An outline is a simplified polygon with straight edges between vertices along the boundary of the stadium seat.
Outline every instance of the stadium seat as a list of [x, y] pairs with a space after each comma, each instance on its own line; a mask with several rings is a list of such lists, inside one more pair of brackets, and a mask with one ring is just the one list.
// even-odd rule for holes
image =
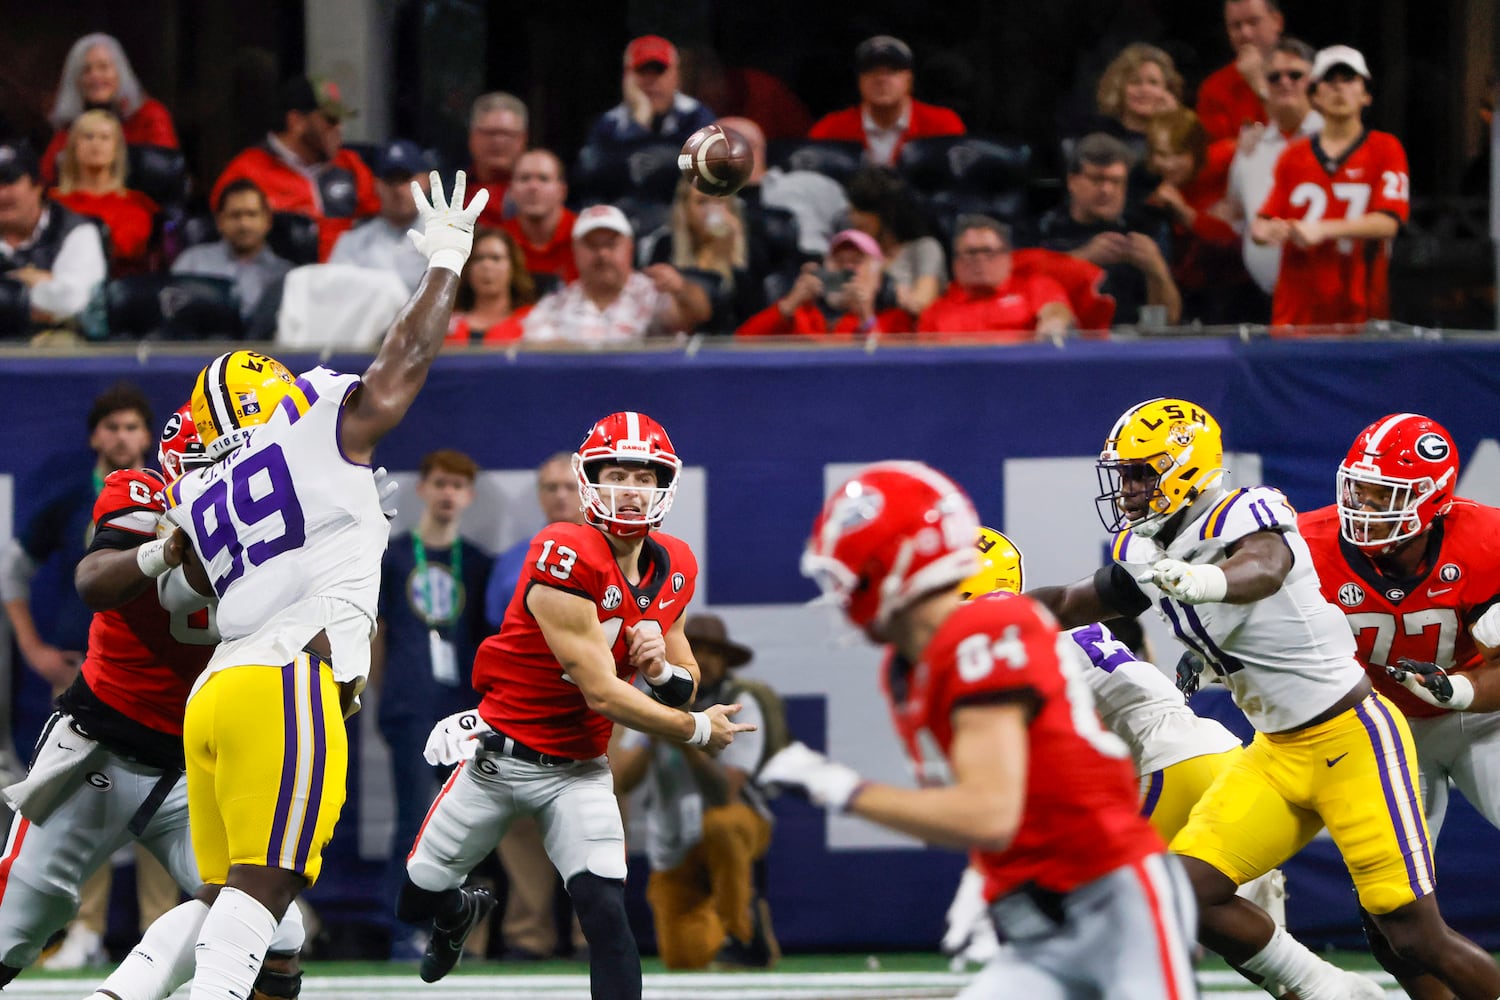
[[268, 236], [268, 243], [274, 252], [295, 265], [316, 263], [318, 259], [319, 239], [318, 223], [314, 218], [294, 212], [277, 212], [273, 214], [272, 226]]
[[26, 336], [30, 330], [29, 290], [20, 282], [10, 278], [0, 277], [0, 338], [13, 338]]
[[192, 246], [216, 241], [220, 238], [214, 218], [210, 215], [193, 215], [184, 218], [178, 228], [180, 249]]
[[906, 142], [897, 156], [897, 169], [914, 189], [926, 195], [942, 192], [984, 194], [1017, 191], [1023, 193], [1028, 185], [1032, 154], [1031, 147], [1026, 143], [972, 135], [913, 139]]
[[940, 192], [929, 196], [928, 205], [937, 236], [946, 249], [950, 249], [955, 225], [959, 215], [972, 214], [986, 215], [1010, 226], [1012, 231], [1012, 245], [1023, 246], [1034, 239], [1033, 224], [1028, 211], [1026, 190], [989, 194]]
[[799, 243], [800, 231], [795, 215], [790, 210], [763, 206], [759, 210], [757, 224], [752, 226], [752, 235], [759, 245], [755, 248], [763, 257], [763, 271], [770, 272], [789, 270], [794, 271], [799, 267], [803, 257]]
[[185, 158], [180, 150], [154, 145], [128, 145], [127, 150], [127, 186], [145, 194], [163, 208], [183, 204], [188, 196], [188, 179]]
[[203, 275], [182, 274], [170, 276], [158, 295], [162, 322], [157, 335], [162, 339], [177, 340], [240, 339], [245, 334], [232, 279]]
[[793, 139], [776, 141], [768, 144], [768, 163], [786, 170], [809, 170], [824, 174], [843, 184], [865, 163], [863, 145], [853, 142], [822, 140]]
[[157, 331], [163, 325], [160, 295], [168, 276], [159, 274], [144, 274], [109, 280], [103, 287], [105, 324], [101, 334], [109, 338], [142, 338]]

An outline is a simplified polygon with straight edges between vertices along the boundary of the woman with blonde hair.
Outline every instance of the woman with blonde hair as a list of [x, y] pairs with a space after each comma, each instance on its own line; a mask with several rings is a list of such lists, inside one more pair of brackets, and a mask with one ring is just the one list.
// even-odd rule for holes
[[1114, 58], [1102, 74], [1097, 91], [1097, 108], [1101, 115], [1113, 119], [1134, 136], [1144, 136], [1147, 126], [1154, 115], [1177, 108], [1182, 104], [1183, 81], [1170, 55], [1158, 47], [1142, 43], [1128, 45]]
[[461, 274], [455, 307], [444, 344], [448, 347], [509, 342], [522, 337], [522, 322], [538, 298], [534, 280], [526, 267], [524, 253], [510, 233], [500, 229], [481, 226], [474, 233], [472, 251]]
[[698, 190], [685, 179], [678, 183], [667, 224], [647, 236], [642, 242], [640, 253], [643, 266], [654, 263], [668, 263], [679, 270], [694, 269], [711, 272], [720, 276], [724, 295], [733, 314], [725, 318], [730, 329], [764, 306], [764, 291], [752, 273], [743, 202], [737, 197], [712, 196]]
[[66, 142], [70, 126], [86, 110], [99, 109], [112, 111], [122, 122], [125, 144], [162, 146], [176, 149], [179, 145], [171, 114], [163, 104], [146, 94], [118, 40], [106, 33], [93, 33], [76, 40], [65, 60], [53, 108], [48, 118], [56, 131], [42, 158], [43, 178], [50, 183], [57, 180], [57, 160]]
[[124, 182], [126, 170], [126, 145], [121, 124], [111, 112], [100, 110], [88, 110], [79, 115], [68, 131], [68, 137], [59, 160], [59, 182], [49, 195], [53, 200], [80, 214], [105, 222], [109, 232], [110, 278], [148, 271], [148, 252], [158, 207], [154, 201], [140, 192], [127, 189]]

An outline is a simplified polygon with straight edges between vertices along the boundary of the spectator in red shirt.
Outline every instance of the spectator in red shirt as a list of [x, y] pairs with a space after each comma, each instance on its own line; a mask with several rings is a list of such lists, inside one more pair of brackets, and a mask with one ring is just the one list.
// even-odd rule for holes
[[856, 49], [855, 60], [861, 104], [825, 115], [808, 132], [809, 139], [851, 141], [863, 143], [867, 160], [878, 165], [894, 165], [900, 147], [907, 139], [965, 134], [966, 129], [958, 115], [950, 109], [913, 100], [913, 55], [906, 43], [892, 36], [880, 35], [865, 40]]
[[1235, 61], [1217, 70], [1203, 81], [1198, 92], [1197, 113], [1211, 140], [1235, 138], [1244, 124], [1264, 123], [1268, 120], [1264, 102], [1270, 93], [1266, 78], [1267, 64], [1284, 27], [1284, 19], [1277, 0], [1225, 0], [1224, 9], [1226, 29], [1230, 44], [1236, 53]]
[[509, 196], [514, 207], [514, 214], [499, 225], [513, 236], [524, 253], [528, 270], [533, 274], [555, 275], [564, 284], [578, 278], [572, 237], [577, 215], [565, 207], [567, 187], [562, 161], [550, 150], [538, 148], [526, 151], [516, 161]]
[[1206, 323], [1228, 323], [1248, 318], [1234, 313], [1249, 295], [1238, 235], [1228, 220], [1233, 214], [1227, 198], [1227, 170], [1236, 150], [1233, 139], [1211, 144], [1195, 113], [1183, 107], [1154, 117], [1148, 126], [1149, 170], [1160, 181], [1145, 203], [1166, 213], [1171, 222], [1170, 264], [1173, 278], [1183, 298], [1183, 320], [1198, 319]]
[[50, 192], [51, 199], [80, 214], [98, 219], [108, 226], [111, 278], [148, 271], [148, 250], [158, 206], [145, 194], [125, 188], [126, 146], [119, 120], [109, 111], [89, 110], [78, 116], [69, 131], [69, 139], [59, 160], [60, 172], [59, 185]]
[[1312, 67], [1312, 101], [1325, 120], [1318, 134], [1290, 143], [1277, 162], [1273, 187], [1250, 230], [1255, 242], [1282, 246], [1281, 266], [1271, 305], [1273, 326], [1355, 325], [1389, 316], [1388, 284], [1389, 244], [1409, 216], [1409, 180], [1406, 153], [1396, 136], [1365, 128], [1361, 112], [1371, 103], [1369, 70], [1361, 52], [1340, 44], [1318, 51]]
[[72, 46], [66, 58], [49, 120], [56, 130], [42, 158], [43, 179], [50, 184], [57, 180], [57, 158], [67, 141], [69, 127], [84, 110], [101, 109], [113, 111], [122, 122], [125, 141], [128, 145], [151, 145], [175, 148], [179, 145], [171, 115], [165, 106], [145, 93], [117, 39], [105, 33], [94, 33], [82, 37]]
[[834, 235], [822, 268], [809, 261], [788, 293], [780, 300], [750, 318], [735, 331], [737, 336], [763, 336], [867, 333], [911, 333], [911, 315], [898, 307], [880, 309], [883, 259], [878, 242], [869, 235], [853, 228]]
[[986, 215], [965, 215], [957, 220], [953, 245], [954, 278], [944, 295], [923, 312], [917, 326], [922, 334], [984, 334], [987, 341], [1022, 342], [1046, 336], [1059, 337], [1076, 324], [1063, 287], [1045, 274], [1016, 275], [1012, 268], [1012, 243], [1008, 227]]
[[215, 184], [209, 201], [217, 205], [220, 193], [230, 181], [242, 177], [252, 180], [265, 194], [273, 212], [292, 212], [315, 218], [319, 228], [319, 262], [326, 262], [337, 238], [358, 220], [378, 214], [380, 203], [372, 173], [355, 152], [342, 148], [341, 122], [356, 113], [343, 102], [336, 82], [296, 76], [283, 85], [280, 96], [282, 129], [268, 133], [264, 142], [241, 152], [229, 162]]
[[472, 251], [461, 275], [455, 306], [444, 347], [502, 343], [520, 339], [523, 332], [523, 320], [537, 300], [537, 292], [522, 252], [513, 238], [507, 231], [480, 226], [475, 232]]
[[468, 141], [471, 165], [467, 173], [470, 190], [482, 187], [490, 193], [489, 201], [479, 219], [480, 225], [500, 226], [510, 208], [505, 199], [519, 158], [526, 149], [529, 138], [529, 115], [527, 107], [518, 97], [506, 92], [493, 92], [482, 95], [474, 101], [471, 112]]

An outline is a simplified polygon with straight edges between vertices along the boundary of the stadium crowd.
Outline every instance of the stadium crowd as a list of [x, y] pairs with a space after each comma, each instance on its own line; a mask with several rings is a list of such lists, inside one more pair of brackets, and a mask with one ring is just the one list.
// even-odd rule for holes
[[[1400, 140], [1363, 124], [1378, 87], [1364, 55], [1342, 44], [1315, 51], [1290, 33], [1277, 0], [1225, 0], [1224, 29], [1237, 58], [1204, 79], [1193, 101], [1169, 52], [1145, 43], [1126, 44], [1099, 76], [1094, 112], [1060, 127], [1061, 185], [1038, 185], [1030, 146], [968, 131], [958, 112], [914, 98], [920, 66], [909, 44], [888, 34], [866, 38], [852, 54], [860, 102], [806, 123], [793, 94], [777, 81], [741, 116], [718, 119], [713, 73], [686, 74], [678, 47], [659, 35], [638, 36], [623, 50], [621, 101], [597, 118], [573, 159], [530, 143], [528, 106], [509, 92], [484, 93], [471, 104], [466, 162], [448, 162], [399, 135], [376, 143], [345, 143], [342, 127], [357, 112], [333, 80], [297, 76], [282, 82], [270, 131], [227, 163], [205, 197], [192, 196], [170, 109], [145, 93], [121, 44], [106, 33], [80, 37], [65, 59], [49, 119], [55, 134], [41, 154], [20, 137], [0, 142], [0, 337], [14, 341], [237, 339], [371, 346], [421, 275], [421, 260], [404, 238], [416, 215], [410, 183], [426, 188], [431, 169], [461, 167], [490, 195], [447, 346], [524, 342], [624, 343], [691, 332], [742, 336], [904, 333], [1013, 342], [1078, 332], [1248, 323], [1355, 333], [1389, 314], [1390, 245], [1409, 215], [1409, 173]], [[689, 134], [716, 119], [746, 136], [756, 161], [749, 183], [730, 198], [707, 197], [682, 181], [676, 154]]]

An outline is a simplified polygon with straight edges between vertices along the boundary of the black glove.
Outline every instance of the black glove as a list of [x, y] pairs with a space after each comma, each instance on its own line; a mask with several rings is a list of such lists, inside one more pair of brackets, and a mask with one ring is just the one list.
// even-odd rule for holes
[[1200, 678], [1205, 666], [1205, 662], [1199, 654], [1192, 650], [1186, 650], [1178, 660], [1175, 670], [1175, 684], [1179, 691], [1186, 697], [1190, 697], [1198, 691], [1200, 684]]
[[1415, 681], [1428, 690], [1439, 703], [1447, 704], [1452, 700], [1454, 692], [1452, 681], [1446, 672], [1434, 663], [1403, 657], [1398, 659], [1395, 666], [1386, 668], [1389, 675], [1399, 683], [1404, 682], [1407, 675], [1411, 675]]

